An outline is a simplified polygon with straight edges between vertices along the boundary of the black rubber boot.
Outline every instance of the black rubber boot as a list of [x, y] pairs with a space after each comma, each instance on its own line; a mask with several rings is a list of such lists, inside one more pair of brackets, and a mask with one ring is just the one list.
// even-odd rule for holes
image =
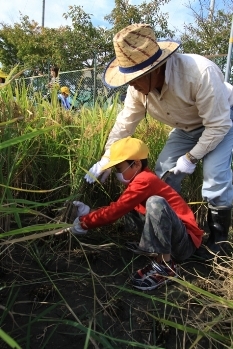
[[[201, 246], [195, 253], [195, 255], [201, 258], [206, 260], [214, 258], [214, 255], [218, 254], [219, 255], [226, 255], [226, 249], [227, 245], [226, 241], [228, 240], [228, 235], [229, 229], [231, 225], [231, 208], [223, 207], [216, 207], [210, 206], [208, 210], [207, 220], [210, 232], [208, 239], [204, 246]], [[208, 249], [213, 252], [213, 253], [209, 252]]]

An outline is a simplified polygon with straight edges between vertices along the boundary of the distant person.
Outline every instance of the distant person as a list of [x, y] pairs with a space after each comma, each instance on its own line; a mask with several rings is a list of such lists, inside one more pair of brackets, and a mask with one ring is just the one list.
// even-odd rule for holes
[[70, 96], [69, 98], [70, 94], [70, 91], [68, 87], [66, 86], [62, 86], [64, 87], [61, 87], [60, 91], [62, 92], [58, 94], [58, 99], [62, 107], [66, 109], [66, 110], [70, 110], [71, 109]]
[[58, 92], [60, 88], [59, 68], [56, 66], [52, 66], [50, 70], [50, 75], [51, 77], [49, 82], [47, 86], [48, 90], [47, 96], [46, 96], [51, 103], [51, 99], [53, 91]]
[[0, 84], [4, 84], [6, 80], [7, 76], [7, 74], [5, 74], [1, 69], [0, 71]]
[[57, 66], [53, 66], [52, 68], [51, 66], [50, 72], [51, 78], [49, 83], [48, 86], [50, 89], [54, 88], [59, 89], [60, 87], [59, 69]]
[[127, 245], [128, 249], [140, 254], [156, 254], [149, 265], [139, 270], [132, 275], [132, 286], [141, 290], [150, 290], [155, 289], [169, 281], [168, 277], [177, 277], [177, 269], [175, 260], [181, 261], [189, 258], [200, 245], [203, 233], [198, 227], [193, 213], [187, 204], [179, 194], [150, 170], [147, 166], [147, 159], [149, 150], [146, 144], [140, 140], [135, 138], [128, 137], [119, 140], [112, 144], [110, 148], [110, 155], [109, 162], [101, 169], [104, 170], [114, 167], [117, 179], [127, 187], [116, 202], [112, 202], [109, 206], [105, 206], [91, 211], [90, 207], [79, 201], [74, 201], [74, 204], [77, 208], [77, 217], [74, 222], [72, 227], [64, 230], [56, 234], [57, 235], [68, 232], [76, 235], [85, 234], [90, 229], [106, 225], [111, 224], [123, 216], [127, 219], [127, 215], [134, 212], [138, 214], [135, 223], [141, 234], [141, 238], [139, 244], [129, 243]]

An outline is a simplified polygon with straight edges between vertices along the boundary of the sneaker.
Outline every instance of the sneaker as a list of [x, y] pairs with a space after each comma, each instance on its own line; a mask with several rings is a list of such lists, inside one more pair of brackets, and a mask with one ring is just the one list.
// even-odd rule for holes
[[127, 249], [135, 253], [135, 254], [139, 254], [148, 256], [152, 256], [154, 257], [158, 255], [157, 253], [150, 252], [142, 250], [139, 246], [139, 243], [134, 241], [132, 242], [126, 242], [125, 245], [126, 249]]
[[164, 262], [160, 263], [153, 261], [145, 267], [144, 268], [137, 271], [132, 277], [132, 286], [138, 289], [143, 290], [152, 290], [158, 288], [163, 285], [172, 282], [172, 279], [168, 278], [169, 277], [176, 277], [178, 276], [177, 271], [177, 267], [172, 259], [171, 261], [166, 264]]

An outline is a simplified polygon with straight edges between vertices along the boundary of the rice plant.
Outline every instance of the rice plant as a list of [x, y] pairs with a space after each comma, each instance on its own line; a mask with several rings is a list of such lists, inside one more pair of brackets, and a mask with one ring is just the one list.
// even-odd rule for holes
[[[104, 186], [98, 182], [92, 185], [87, 184], [83, 178], [88, 169], [103, 155], [105, 142], [115, 120], [118, 111], [117, 98], [111, 107], [102, 108], [100, 99], [92, 109], [83, 107], [78, 111], [63, 111], [55, 99], [50, 103], [37, 94], [29, 99], [25, 85], [14, 88], [9, 83], [0, 92], [1, 162], [1, 198], [0, 213], [2, 230], [0, 236], [1, 260], [1, 328], [0, 335], [2, 348], [7, 345], [13, 348], [47, 348], [52, 345], [59, 349], [67, 347], [92, 348], [172, 348], [176, 349], [197, 348], [232, 348], [232, 259], [215, 260], [213, 265], [205, 266], [192, 262], [183, 263], [181, 275], [173, 285], [154, 292], [137, 292], [130, 287], [130, 275], [147, 261], [146, 257], [132, 255], [124, 249], [124, 241], [134, 233], [124, 233], [118, 223], [91, 231], [83, 237], [54, 237], [54, 232], [72, 222], [70, 204], [74, 198], [83, 201], [93, 207], [104, 205], [117, 198], [122, 188], [112, 175]], [[151, 170], [168, 136], [169, 128], [155, 121], [148, 116], [137, 128], [135, 136], [141, 138], [150, 148], [149, 163]], [[185, 181], [183, 187], [183, 195], [195, 211], [199, 212], [201, 205], [201, 164], [195, 175]]]

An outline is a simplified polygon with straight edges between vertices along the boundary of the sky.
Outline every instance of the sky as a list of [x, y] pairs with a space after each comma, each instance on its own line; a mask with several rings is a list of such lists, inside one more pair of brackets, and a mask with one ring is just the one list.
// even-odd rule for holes
[[[51, 27], [56, 28], [62, 25], [71, 25], [71, 22], [64, 19], [62, 15], [69, 11], [69, 6], [76, 5], [82, 6], [85, 12], [91, 15], [91, 20], [94, 26], [98, 26], [109, 27], [109, 23], [104, 20], [104, 16], [110, 14], [115, 5], [115, 0], [45, 0], [45, 14], [44, 23], [45, 27]], [[11, 0], [5, 1], [1, 0], [0, 23], [4, 22], [6, 24], [12, 25], [16, 22], [20, 22], [20, 12], [24, 15], [28, 16], [30, 20], [34, 20], [41, 25], [42, 23], [42, 16], [43, 0]], [[169, 4], [159, 7], [164, 12], [169, 12], [169, 29], [179, 28], [182, 29], [184, 22], [189, 23], [193, 21], [192, 11], [185, 6], [190, 0], [170, 0]], [[136, 5], [141, 4], [144, 0], [130, 0], [131, 4]], [[196, 0], [191, 0], [191, 3], [195, 3]], [[149, 3], [149, 0], [145, 1]]]
[[[94, 26], [101, 26], [107, 28], [110, 26], [108, 22], [104, 20], [104, 16], [110, 14], [115, 5], [115, 0], [8, 0], [7, 1], [1, 0], [0, 23], [12, 25], [16, 22], [20, 23], [20, 13], [28, 16], [30, 20], [35, 20], [40, 26], [42, 23], [43, 1], [45, 4], [45, 10], [44, 27], [57, 28], [63, 25], [71, 25], [71, 20], [66, 20], [63, 16], [63, 14], [68, 12], [70, 5], [82, 6], [84, 11], [91, 16], [91, 20]], [[194, 22], [193, 12], [189, 7], [189, 3], [195, 9], [199, 8], [199, 0], [170, 0], [168, 4], [162, 5], [160, 7], [160, 11], [169, 13], [168, 27], [176, 32], [176, 37], [179, 38], [180, 33], [184, 32], [184, 23], [188, 24]], [[201, 0], [201, 3], [206, 5], [207, 12], [210, 6], [214, 6], [214, 10], [222, 9], [224, 8], [225, 0]], [[135, 5], [139, 5], [144, 1], [148, 2], [151, 0], [129, 0], [130, 4]]]

